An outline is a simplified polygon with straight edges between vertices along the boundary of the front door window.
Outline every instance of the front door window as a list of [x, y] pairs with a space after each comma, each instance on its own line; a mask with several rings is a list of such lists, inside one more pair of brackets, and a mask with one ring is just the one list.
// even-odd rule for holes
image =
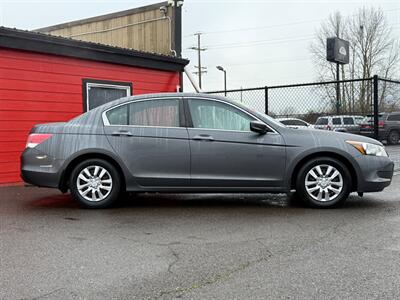
[[245, 113], [234, 107], [220, 102], [200, 99], [189, 99], [188, 101], [194, 129], [195, 128], [223, 130], [238, 131], [250, 131], [250, 123], [253, 119]]

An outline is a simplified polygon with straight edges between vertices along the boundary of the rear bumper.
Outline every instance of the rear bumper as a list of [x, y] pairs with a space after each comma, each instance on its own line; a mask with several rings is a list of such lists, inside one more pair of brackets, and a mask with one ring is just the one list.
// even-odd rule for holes
[[361, 176], [360, 174], [357, 190], [359, 192], [377, 192], [381, 191], [385, 188], [391, 184], [394, 168], [394, 164], [389, 158], [385, 157], [361, 156], [357, 158], [359, 165], [361, 169]]
[[[372, 138], [375, 138], [375, 135], [373, 130], [366, 130], [361, 129], [360, 134], [361, 135]], [[378, 135], [378, 140], [385, 140], [387, 137], [387, 131], [379, 130]]]
[[23, 181], [30, 184], [37, 186], [43, 187], [58, 188], [59, 182], [59, 177], [57, 173], [39, 172], [35, 171], [21, 170], [21, 174], [20, 175]]
[[43, 153], [35, 149], [27, 148], [22, 154], [20, 158], [20, 175], [23, 181], [30, 184], [42, 187], [58, 188], [60, 180], [60, 161], [55, 160], [54, 158]]

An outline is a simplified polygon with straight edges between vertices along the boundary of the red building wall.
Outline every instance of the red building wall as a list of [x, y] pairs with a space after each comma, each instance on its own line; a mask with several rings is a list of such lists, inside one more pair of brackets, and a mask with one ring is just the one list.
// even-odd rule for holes
[[29, 131], [34, 124], [50, 122], [66, 121], [82, 113], [83, 109], [82, 82], [83, 78], [128, 82], [132, 82], [134, 95], [146, 93], [165, 92], [174, 92], [179, 82], [179, 72], [162, 71], [79, 59], [0, 48], [0, 184], [20, 182], [19, 171], [19, 157], [24, 148]]

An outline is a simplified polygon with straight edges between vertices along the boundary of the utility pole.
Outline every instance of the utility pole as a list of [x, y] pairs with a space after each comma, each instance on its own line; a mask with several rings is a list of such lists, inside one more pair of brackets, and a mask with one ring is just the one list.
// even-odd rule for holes
[[199, 32], [200, 33], [196, 33], [193, 35], [197, 36], [197, 47], [191, 47], [188, 49], [196, 50], [198, 54], [198, 65], [194, 67], [198, 69], [198, 71], [192, 73], [197, 74], [198, 74], [198, 78], [199, 84], [200, 89], [202, 89], [202, 75], [203, 73], [207, 73], [206, 69], [207, 69], [206, 67], [202, 67], [201, 64], [201, 51], [205, 51], [207, 49], [205, 48], [201, 48], [201, 33]]
[[[340, 113], [341, 100], [340, 87], [340, 81], [339, 83], [340, 77], [340, 66], [338, 62], [336, 62], [336, 81], [337, 79], [336, 88], [336, 112], [338, 116]], [[336, 35], [339, 39], [340, 31], [340, 24], [341, 23], [337, 22], [337, 30]]]

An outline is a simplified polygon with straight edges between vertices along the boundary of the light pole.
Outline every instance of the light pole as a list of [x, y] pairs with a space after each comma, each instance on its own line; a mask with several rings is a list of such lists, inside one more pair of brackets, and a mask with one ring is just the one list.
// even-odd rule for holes
[[226, 97], [227, 95], [227, 81], [226, 70], [221, 66], [220, 66], [215, 67], [219, 70], [224, 72], [224, 93]]

